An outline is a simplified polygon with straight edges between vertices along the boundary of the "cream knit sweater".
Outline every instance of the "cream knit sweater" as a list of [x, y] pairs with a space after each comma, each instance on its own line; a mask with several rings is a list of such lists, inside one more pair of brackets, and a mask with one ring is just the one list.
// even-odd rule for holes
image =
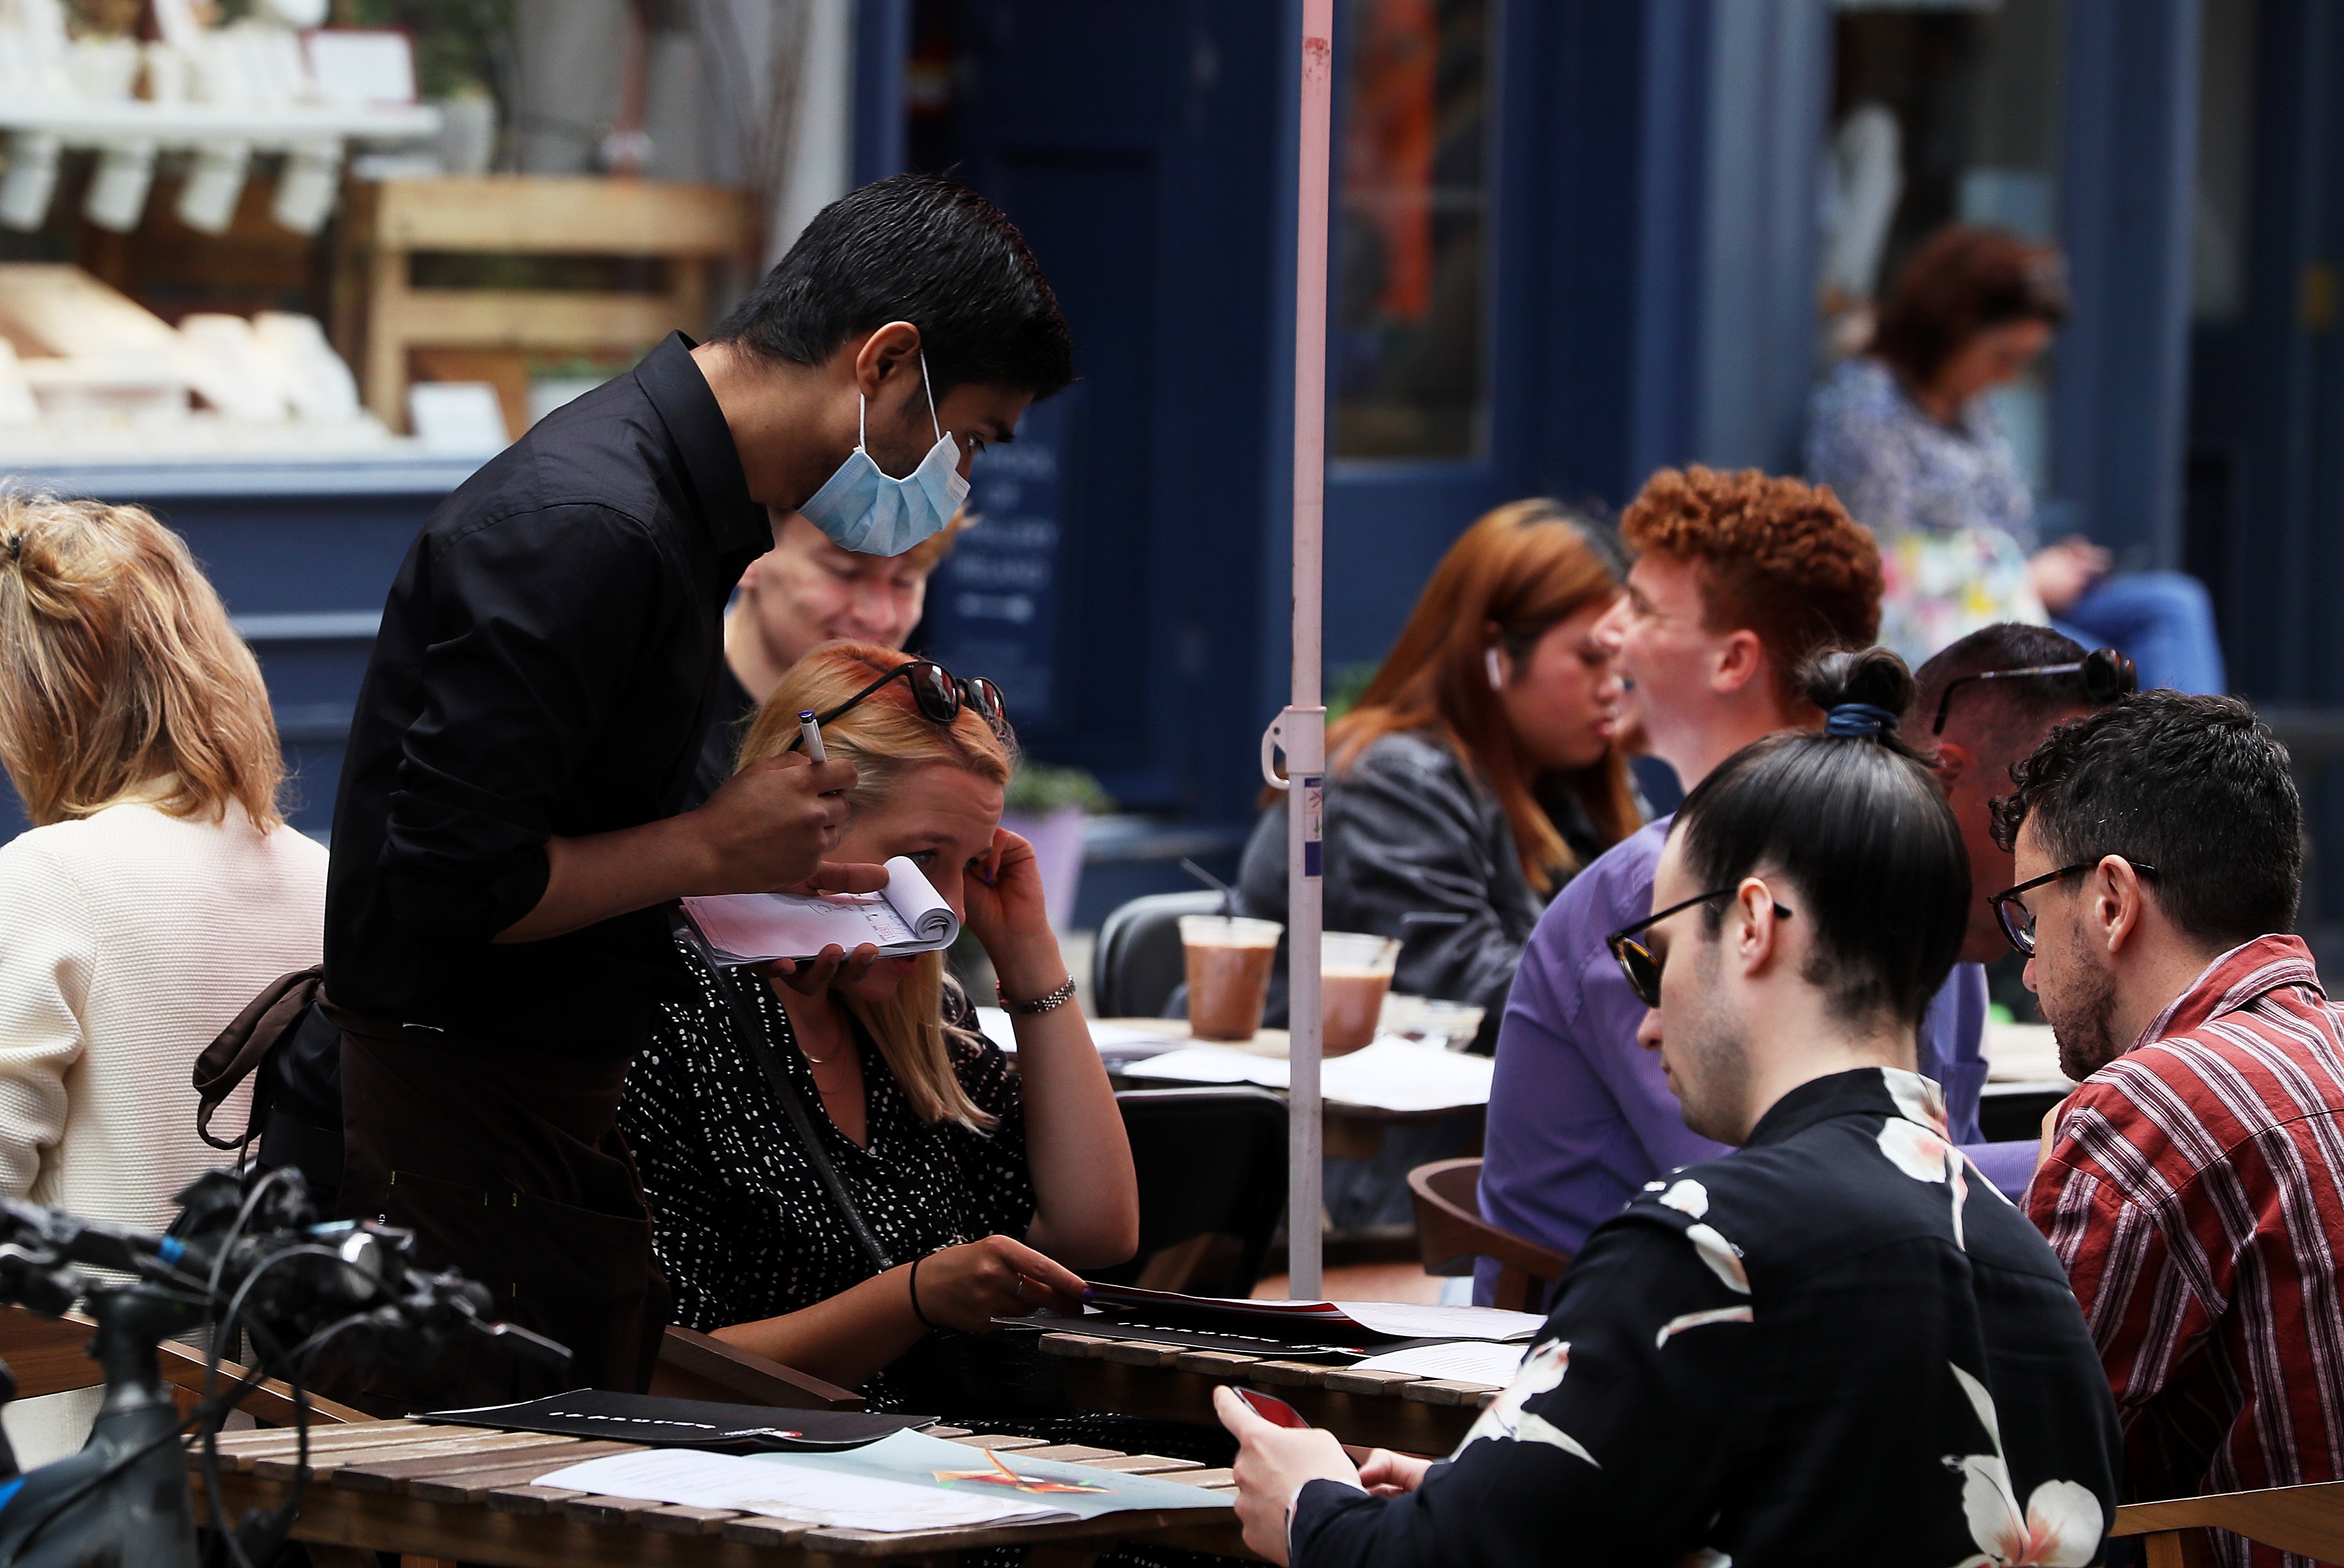
[[[35, 829], [0, 847], [0, 1191], [95, 1218], [154, 1228], [169, 1221], [172, 1195], [202, 1171], [231, 1161], [198, 1139], [191, 1070], [200, 1050], [273, 979], [319, 961], [328, 851], [288, 826], [260, 833], [234, 804], [221, 822], [177, 819], [147, 804], [126, 801], [78, 820]], [[215, 1115], [215, 1132], [243, 1132], [249, 1091], [241, 1091]]]

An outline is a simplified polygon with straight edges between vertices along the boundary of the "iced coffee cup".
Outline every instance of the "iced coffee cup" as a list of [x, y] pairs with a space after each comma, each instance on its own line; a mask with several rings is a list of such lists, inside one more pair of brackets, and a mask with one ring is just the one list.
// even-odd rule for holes
[[1282, 926], [1278, 922], [1228, 916], [1187, 915], [1178, 920], [1185, 954], [1191, 1033], [1198, 1040], [1235, 1042], [1251, 1040], [1259, 1029]]
[[1398, 940], [1366, 933], [1325, 932], [1321, 940], [1322, 1054], [1330, 1057], [1362, 1049], [1375, 1039], [1382, 1004], [1391, 982], [1399, 947]]

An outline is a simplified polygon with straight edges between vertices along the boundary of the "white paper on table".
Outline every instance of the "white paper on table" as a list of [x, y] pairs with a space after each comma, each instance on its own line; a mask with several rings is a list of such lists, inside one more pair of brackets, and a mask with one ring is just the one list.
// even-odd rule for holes
[[1404, 1338], [1495, 1341], [1521, 1340], [1535, 1334], [1546, 1321], [1543, 1315], [1490, 1308], [1403, 1302], [1338, 1302], [1331, 1303], [1354, 1322], [1377, 1332]]
[[868, 942], [884, 954], [900, 955], [943, 949], [958, 938], [961, 920], [911, 859], [898, 855], [884, 863], [890, 879], [883, 890], [870, 895], [767, 893], [692, 897], [682, 900], [684, 910], [721, 965], [811, 958], [834, 943], [848, 953]]
[[[1494, 1062], [1492, 1059], [1454, 1052], [1399, 1039], [1382, 1039], [1358, 1051], [1321, 1062], [1321, 1096], [1330, 1102], [1397, 1112], [1438, 1111], [1488, 1104]], [[1128, 1067], [1126, 1075], [1209, 1083], [1248, 1082], [1276, 1089], [1288, 1088], [1288, 1062], [1223, 1047], [1199, 1045], [1170, 1051]]]
[[690, 1450], [666, 1449], [620, 1454], [588, 1461], [538, 1478], [539, 1485], [712, 1509], [729, 1509], [830, 1527], [888, 1532], [1071, 1518], [1065, 1511], [906, 1484]]
[[[1121, 1024], [1089, 1020], [1086, 1023], [1094, 1045], [1102, 1057], [1118, 1060], [1134, 1060], [1170, 1051], [1177, 1043], [1169, 1037]], [[1012, 1018], [1003, 1008], [981, 1006], [975, 1009], [980, 1030], [991, 1042], [1006, 1054], [1015, 1055], [1017, 1049]]]
[[1510, 1383], [1521, 1367], [1525, 1347], [1518, 1343], [1494, 1343], [1484, 1341], [1460, 1341], [1385, 1352], [1356, 1363], [1353, 1370], [1391, 1371], [1424, 1378], [1475, 1382], [1502, 1388]]

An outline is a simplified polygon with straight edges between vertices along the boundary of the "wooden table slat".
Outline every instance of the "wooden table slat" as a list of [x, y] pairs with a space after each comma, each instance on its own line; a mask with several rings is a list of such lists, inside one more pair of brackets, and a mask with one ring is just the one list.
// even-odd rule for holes
[[1015, 1457], [1027, 1459], [1069, 1462], [1077, 1462], [1093, 1459], [1120, 1457], [1118, 1451], [1078, 1444], [1058, 1444], [1039, 1446], [1015, 1452]]
[[1207, 1469], [1182, 1474], [1180, 1483], [1207, 1490], [1228, 1490], [1237, 1485], [1233, 1469]]
[[1322, 1365], [1288, 1361], [1260, 1361], [1248, 1369], [1248, 1380], [1268, 1383], [1276, 1386], [1321, 1387], [1332, 1369]]
[[721, 1527], [720, 1533], [724, 1539], [756, 1545], [777, 1547], [793, 1546], [803, 1541], [810, 1527], [803, 1523], [753, 1515], [743, 1515], [727, 1521]]
[[942, 1439], [954, 1439], [972, 1435], [971, 1429], [944, 1425], [940, 1423], [931, 1425], [922, 1430], [927, 1435]]
[[1248, 1374], [1251, 1369], [1260, 1363], [1261, 1358], [1232, 1352], [1210, 1351], [1186, 1351], [1172, 1363], [1180, 1370], [1230, 1381], [1239, 1381]]
[[1048, 1446], [1047, 1440], [996, 1433], [978, 1433], [950, 1440], [968, 1446], [999, 1451], [1004, 1452]]
[[[389, 1493], [402, 1490], [400, 1483], [413, 1478], [464, 1473], [489, 1468], [476, 1450], [463, 1449], [406, 1459], [343, 1462], [333, 1468], [334, 1485], [359, 1492]], [[549, 1435], [540, 1442], [491, 1451], [492, 1463], [501, 1467], [509, 1457], [516, 1463], [535, 1462], [541, 1455], [550, 1471], [573, 1462], [572, 1452], [584, 1446], [580, 1439]]]
[[559, 1505], [559, 1512], [568, 1519], [589, 1523], [616, 1523], [631, 1522], [644, 1513], [671, 1506], [661, 1500], [631, 1498], [581, 1493], [564, 1500]]
[[1184, 1347], [1170, 1343], [1139, 1341], [1107, 1342], [1097, 1352], [1098, 1359], [1123, 1364], [1147, 1366], [1166, 1366], [1176, 1362], [1184, 1352]]
[[[410, 1496], [443, 1503], [474, 1503], [483, 1501], [492, 1492], [504, 1487], [534, 1485], [540, 1477], [584, 1460], [641, 1451], [639, 1446], [611, 1442], [581, 1442], [551, 1461], [539, 1460], [501, 1462], [492, 1467], [477, 1466], [416, 1476], [403, 1481], [398, 1489]], [[347, 1473], [336, 1477], [336, 1484], [346, 1485], [350, 1478]]]
[[665, 1533], [692, 1535], [718, 1533], [725, 1523], [741, 1516], [737, 1511], [672, 1504], [639, 1514], [635, 1521], [644, 1527]]
[[[488, 1453], [502, 1449], [542, 1445], [544, 1435], [502, 1432], [461, 1434], [463, 1429], [449, 1429], [460, 1435], [361, 1450], [346, 1450], [322, 1455], [313, 1452], [307, 1469], [313, 1482], [329, 1479], [342, 1467], [406, 1459]], [[288, 1480], [302, 1468], [296, 1455], [289, 1452], [280, 1456], [261, 1456], [248, 1468], [262, 1479]]]
[[1398, 1392], [1403, 1385], [1422, 1381], [1413, 1374], [1397, 1372], [1359, 1368], [1343, 1368], [1328, 1370], [1320, 1385], [1335, 1392], [1377, 1395]]
[[[381, 1441], [390, 1434], [411, 1434], [424, 1424], [409, 1419], [356, 1423], [313, 1422], [308, 1431], [312, 1448]], [[223, 1454], [254, 1452], [295, 1446], [298, 1436], [293, 1428], [256, 1428], [219, 1433], [217, 1444]]]
[[572, 1490], [526, 1484], [496, 1488], [490, 1491], [485, 1500], [492, 1510], [527, 1515], [539, 1515], [559, 1513], [562, 1502], [586, 1494]]
[[1078, 1462], [1090, 1467], [1127, 1474], [1161, 1474], [1204, 1468], [1198, 1462], [1149, 1454], [1128, 1454], [1115, 1457]]
[[1465, 1405], [1477, 1403], [1483, 1394], [1493, 1395], [1501, 1391], [1490, 1385], [1459, 1380], [1420, 1380], [1398, 1389], [1400, 1399], [1438, 1405]]
[[1107, 1345], [1116, 1342], [1096, 1336], [1060, 1332], [1041, 1333], [1038, 1343], [1045, 1353], [1078, 1359], [1098, 1356]]

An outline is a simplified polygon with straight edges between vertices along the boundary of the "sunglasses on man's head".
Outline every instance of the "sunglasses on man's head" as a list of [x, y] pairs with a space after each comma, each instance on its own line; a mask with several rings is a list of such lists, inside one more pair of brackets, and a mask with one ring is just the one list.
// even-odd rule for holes
[[[1713, 890], [1689, 899], [1610, 934], [1604, 940], [1633, 992], [1647, 1008], [1659, 1008], [1662, 960], [1654, 955], [1647, 945], [1634, 939], [1641, 933], [1678, 913], [1711, 900], [1737, 894], [1738, 885]], [[1773, 909], [1777, 919], [1790, 919], [1793, 912], [1777, 902]]]
[[2104, 705], [2135, 694], [2138, 689], [2137, 670], [2133, 659], [2110, 646], [2092, 650], [2080, 661], [2001, 670], [1985, 671], [1957, 678], [1945, 687], [1935, 717], [1931, 734], [1941, 736], [1947, 721], [1952, 696], [1958, 688], [1969, 682], [2079, 674], [2086, 699], [2096, 705]]
[[[998, 737], [1007, 737], [1006, 708], [997, 686], [983, 677], [959, 679], [940, 665], [927, 659], [914, 659], [894, 668], [844, 701], [816, 717], [816, 727], [828, 726], [899, 677], [907, 682], [919, 712], [935, 723], [950, 728], [965, 706], [985, 720]], [[802, 740], [794, 737], [786, 749], [797, 749]]]

